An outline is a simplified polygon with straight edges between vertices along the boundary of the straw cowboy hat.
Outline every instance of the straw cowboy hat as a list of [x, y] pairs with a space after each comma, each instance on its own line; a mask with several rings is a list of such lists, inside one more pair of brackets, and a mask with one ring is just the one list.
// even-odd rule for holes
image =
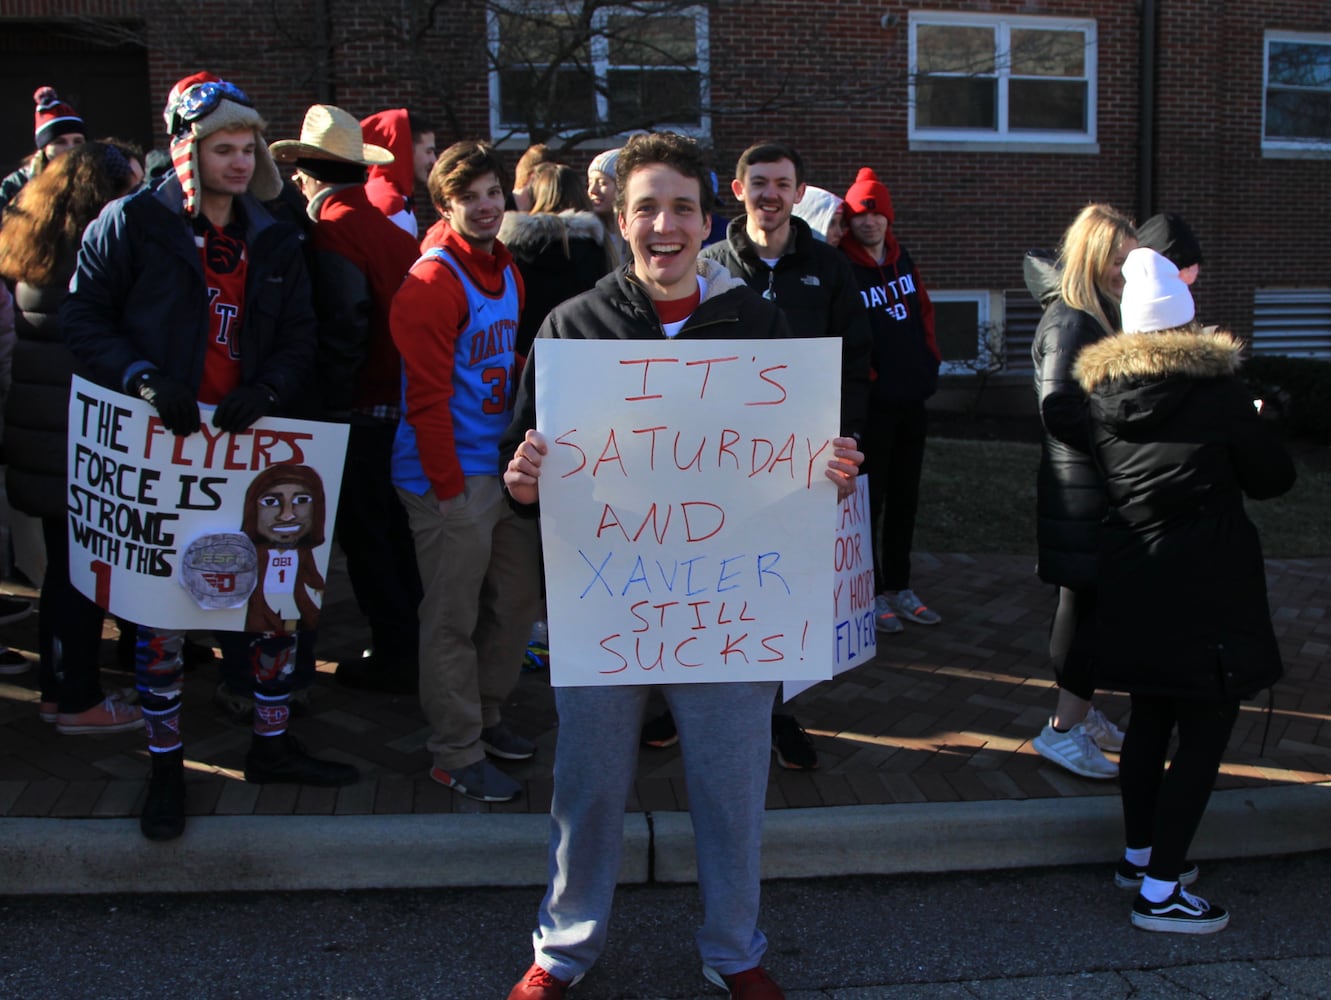
[[317, 104], [310, 107], [305, 116], [299, 140], [285, 140], [274, 142], [269, 148], [272, 156], [278, 162], [289, 163], [299, 159], [314, 159], [335, 160], [367, 166], [391, 164], [395, 158], [392, 152], [383, 147], [363, 142], [361, 126], [351, 114], [335, 106]]

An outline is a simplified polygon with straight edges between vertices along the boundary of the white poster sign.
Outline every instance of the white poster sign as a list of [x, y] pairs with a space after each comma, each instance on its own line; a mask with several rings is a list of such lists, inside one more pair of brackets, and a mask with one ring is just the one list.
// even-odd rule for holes
[[[859, 476], [856, 483], [856, 492], [841, 503], [836, 511], [836, 534], [833, 551], [835, 621], [834, 626], [834, 676], [873, 660], [876, 654], [876, 625], [874, 613], [875, 595], [867, 477]], [[786, 681], [783, 687], [783, 699], [787, 701], [815, 684], [816, 680]]]
[[266, 417], [238, 434], [219, 431], [210, 424], [212, 409], [204, 407], [201, 430], [183, 438], [168, 432], [149, 404], [76, 377], [71, 390], [68, 433], [70, 577], [77, 589], [116, 616], [150, 627], [231, 631], [280, 631], [314, 627], [321, 606], [347, 439], [346, 425]]
[[540, 492], [554, 684], [560, 686], [828, 678], [833, 660], [832, 549], [836, 487], [825, 475], [839, 419], [840, 341], [835, 339], [741, 341], [539, 341], [536, 348], [538, 427], [550, 442]]

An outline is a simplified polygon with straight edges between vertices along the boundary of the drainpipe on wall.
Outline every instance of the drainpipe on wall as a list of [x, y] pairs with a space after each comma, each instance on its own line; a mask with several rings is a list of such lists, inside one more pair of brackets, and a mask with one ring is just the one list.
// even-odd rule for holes
[[1150, 217], [1154, 212], [1155, 144], [1157, 10], [1156, 0], [1140, 0], [1141, 23], [1140, 28], [1138, 145], [1139, 146], [1137, 195], [1138, 199], [1136, 219], [1139, 223]]

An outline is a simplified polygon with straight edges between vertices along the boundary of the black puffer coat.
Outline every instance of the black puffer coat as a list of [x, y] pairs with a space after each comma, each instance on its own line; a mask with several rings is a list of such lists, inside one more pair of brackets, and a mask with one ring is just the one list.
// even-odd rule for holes
[[1082, 352], [1075, 371], [1080, 384], [1090, 395], [1094, 457], [1103, 470], [1109, 509], [1100, 537], [1097, 678], [1104, 686], [1136, 693], [1204, 700], [1251, 696], [1281, 677], [1281, 660], [1270, 620], [1260, 540], [1244, 509], [1243, 497], [1270, 498], [1290, 490], [1296, 476], [1290, 457], [1257, 414], [1237, 372], [1242, 344], [1225, 333], [1125, 334], [1105, 339]]
[[[1105, 509], [1104, 493], [1088, 451], [1090, 446], [1086, 396], [1072, 376], [1072, 368], [1081, 350], [1109, 334], [1090, 314], [1073, 308], [1057, 297], [1047, 308], [1036, 331], [1032, 349], [1036, 393], [1045, 434], [1037, 482], [1038, 574], [1044, 581], [1072, 588], [1085, 588], [1095, 584], [1098, 526]], [[1107, 316], [1117, 322], [1117, 308], [1102, 300]], [[1028, 287], [1038, 300], [1041, 296], [1028, 278]]]
[[590, 212], [569, 211], [561, 214], [506, 212], [498, 237], [512, 255], [523, 279], [525, 297], [515, 343], [515, 351], [525, 358], [530, 352], [532, 343], [546, 317], [556, 305], [593, 287], [610, 269], [610, 261], [604, 246], [604, 230], [598, 218]]
[[[40, 289], [20, 282], [15, 289], [15, 326], [17, 335], [12, 368], [13, 380], [5, 406], [6, 487], [10, 503], [18, 510], [36, 517], [60, 516], [66, 511], [67, 419], [71, 377], [77, 369], [75, 358], [65, 345], [57, 312], [67, 293], [67, 282], [58, 282]], [[63, 272], [66, 278], [72, 273], [74, 261], [71, 255]]]

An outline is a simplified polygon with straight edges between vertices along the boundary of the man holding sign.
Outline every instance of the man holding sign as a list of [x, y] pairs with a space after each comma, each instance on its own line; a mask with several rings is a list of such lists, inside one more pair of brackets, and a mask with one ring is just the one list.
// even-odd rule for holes
[[[617, 217], [633, 262], [553, 312], [539, 334], [533, 363], [524, 370], [514, 421], [501, 444], [505, 488], [515, 509], [535, 516], [543, 467], [551, 457], [552, 441], [536, 429], [536, 378], [546, 340], [640, 341], [761, 340], [790, 337], [782, 314], [714, 263], [697, 259], [710, 227], [711, 186], [702, 154], [694, 141], [669, 133], [632, 137], [617, 160]], [[757, 927], [760, 881], [760, 837], [768, 770], [771, 707], [776, 681], [715, 679], [710, 683], [672, 683], [662, 688], [678, 726], [685, 764], [705, 918], [697, 936], [705, 978], [736, 996], [770, 1000], [784, 996], [760, 965], [767, 941]], [[638, 740], [649, 685], [590, 683], [556, 689], [560, 731], [555, 767], [549, 883], [534, 936], [535, 963], [510, 993], [510, 1000], [556, 1000], [592, 966], [603, 948], [621, 852], [624, 806], [635, 775]], [[837, 485], [827, 490], [829, 534], [833, 494], [849, 495], [861, 457], [852, 438], [834, 438], [807, 469], [812, 483], [821, 483], [816, 467]], [[708, 505], [700, 502], [690, 523], [682, 510], [675, 528], [695, 537], [720, 527], [702, 524]], [[760, 577], [778, 570], [761, 556], [744, 572]], [[577, 586], [566, 580], [550, 580], [550, 591]], [[714, 589], [728, 589], [726, 569]]]
[[[165, 112], [175, 172], [158, 187], [112, 203], [85, 233], [70, 291], [61, 308], [61, 323], [69, 347], [101, 386], [141, 398], [157, 411], [152, 436], [174, 437], [178, 453], [202, 437], [232, 441], [265, 416], [289, 413], [300, 401], [315, 354], [315, 318], [298, 230], [273, 218], [262, 203], [279, 195], [282, 181], [262, 139], [263, 121], [241, 89], [206, 72], [180, 80], [173, 88]], [[153, 766], [140, 827], [148, 839], [167, 840], [181, 836], [185, 826], [184, 756], [180, 724], [184, 632], [177, 627], [139, 628], [135, 669]], [[245, 764], [246, 780], [332, 786], [353, 783], [359, 775], [353, 766], [310, 757], [286, 730], [298, 626], [310, 616], [299, 613], [242, 643], [255, 684], [254, 736]], [[213, 565], [222, 555], [219, 542], [185, 558]], [[216, 406], [203, 431], [199, 405]], [[257, 501], [282, 502], [267, 489]]]

